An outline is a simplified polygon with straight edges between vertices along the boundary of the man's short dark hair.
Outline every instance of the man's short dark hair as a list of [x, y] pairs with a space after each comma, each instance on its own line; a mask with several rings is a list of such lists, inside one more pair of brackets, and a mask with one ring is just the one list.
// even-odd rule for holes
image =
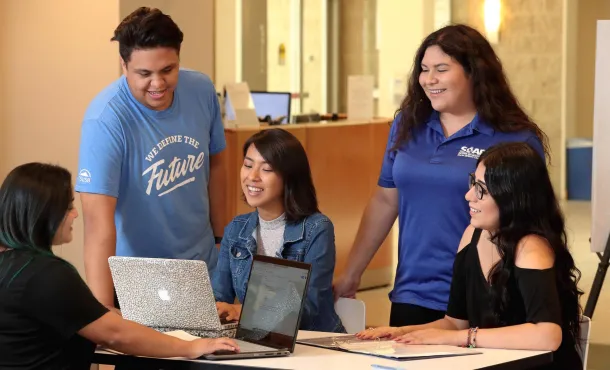
[[148, 49], [160, 47], [167, 47], [175, 49], [179, 54], [183, 37], [183, 33], [171, 17], [161, 12], [158, 8], [140, 7], [126, 17], [114, 31], [114, 36], [110, 41], [118, 41], [119, 45], [119, 52], [124, 62], [128, 64], [133, 50], [144, 49]]

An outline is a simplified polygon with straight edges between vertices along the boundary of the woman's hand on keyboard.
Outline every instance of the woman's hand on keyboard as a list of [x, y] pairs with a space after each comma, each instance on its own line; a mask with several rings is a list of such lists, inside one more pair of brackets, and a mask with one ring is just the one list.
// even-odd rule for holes
[[224, 302], [216, 302], [216, 306], [218, 311], [219, 317], [224, 317], [228, 321], [238, 321], [240, 317], [242, 306], [241, 304], [232, 304]]
[[239, 347], [236, 342], [232, 339], [228, 338], [219, 338], [215, 339], [197, 339], [190, 342], [191, 346], [191, 349], [189, 358], [194, 359], [201, 357], [203, 355], [212, 353], [218, 351], [223, 350], [230, 351], [239, 352]]

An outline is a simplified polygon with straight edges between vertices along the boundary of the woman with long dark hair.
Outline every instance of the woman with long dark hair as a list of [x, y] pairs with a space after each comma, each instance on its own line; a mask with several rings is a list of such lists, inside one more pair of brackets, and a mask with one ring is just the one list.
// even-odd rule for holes
[[20, 166], [11, 171], [0, 188], [0, 369], [89, 369], [91, 359], [96, 343], [125, 353], [153, 357], [185, 357], [194, 358], [219, 350], [235, 350], [237, 344], [231, 339], [198, 339], [192, 342], [180, 340], [127, 320], [104, 307], [93, 295], [74, 267], [68, 262], [54, 255], [52, 246], [68, 243], [72, 240], [72, 223], [79, 216], [73, 205], [73, 191], [70, 173], [62, 167], [39, 163], [28, 163]]
[[447, 312], [444, 318], [425, 325], [380, 328], [359, 333], [360, 338], [391, 336], [400, 342], [414, 344], [447, 344], [477, 347], [555, 351], [550, 369], [581, 369], [582, 364], [576, 349], [579, 338], [579, 324], [581, 313], [579, 298], [582, 293], [577, 286], [580, 275], [568, 248], [563, 216], [553, 190], [545, 163], [534, 149], [523, 143], [508, 143], [492, 147], [479, 158], [476, 172], [470, 175], [470, 189], [465, 197], [470, 208], [471, 221], [462, 238], [454, 265], [453, 278]]
[[463, 25], [451, 25], [437, 30], [425, 39], [416, 53], [407, 93], [392, 126], [377, 188], [364, 212], [345, 272], [334, 284], [335, 296], [354, 297], [363, 272], [398, 217], [399, 236], [398, 245], [398, 263], [394, 285], [390, 295], [391, 305], [390, 326], [423, 324], [443, 317], [447, 306], [455, 248], [468, 222], [468, 208], [462, 199], [467, 187], [463, 179], [474, 169], [477, 158], [490, 146], [504, 142], [525, 142], [531, 144], [542, 158], [546, 154], [548, 145], [546, 136], [523, 110], [511, 90], [500, 62], [489, 42], [476, 29]]
[[[241, 188], [246, 202], [255, 211], [235, 217], [225, 229], [220, 249], [218, 262], [212, 281], [219, 314], [229, 320], [238, 320], [244, 300], [253, 256], [257, 254], [294, 260], [312, 264], [311, 276], [303, 311], [300, 328], [306, 330], [333, 332], [345, 332], [344, 326], [334, 309], [332, 281], [335, 264], [335, 239], [333, 223], [319, 211], [316, 193], [306, 152], [299, 140], [290, 132], [280, 129], [265, 129], [251, 136], [243, 146], [243, 163], [240, 173]], [[240, 303], [235, 303], [236, 297]]]

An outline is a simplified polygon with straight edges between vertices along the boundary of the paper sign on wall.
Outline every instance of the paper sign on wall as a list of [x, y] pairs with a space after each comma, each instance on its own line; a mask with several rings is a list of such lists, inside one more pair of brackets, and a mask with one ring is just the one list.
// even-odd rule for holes
[[367, 75], [353, 75], [348, 77], [347, 98], [348, 96], [347, 113], [348, 120], [369, 120], [373, 118], [374, 112], [373, 98], [374, 82], [373, 76]]
[[226, 96], [226, 119], [236, 126], [258, 126], [259, 122], [255, 112], [254, 105], [247, 82], [240, 82], [238, 83], [228, 83], [225, 87], [227, 95]]

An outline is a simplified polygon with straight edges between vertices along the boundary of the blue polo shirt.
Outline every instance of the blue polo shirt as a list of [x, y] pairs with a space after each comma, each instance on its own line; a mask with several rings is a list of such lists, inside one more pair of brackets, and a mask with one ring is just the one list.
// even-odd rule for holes
[[502, 142], [527, 142], [544, 157], [544, 153], [541, 143], [532, 131], [513, 132], [509, 133], [497, 131], [489, 124], [476, 118], [449, 138], [444, 136], [438, 112], [434, 112], [426, 123], [415, 127], [411, 139], [397, 151], [389, 151], [396, 139], [398, 116], [392, 125], [378, 183], [381, 187], [398, 189], [399, 199], [399, 226], [398, 263], [394, 287], [389, 296], [392, 302], [413, 304], [431, 309], [445, 311], [448, 302], [453, 262], [463, 233], [470, 221], [468, 204], [464, 198], [468, 188], [468, 174], [476, 169], [476, 160], [487, 148]]

